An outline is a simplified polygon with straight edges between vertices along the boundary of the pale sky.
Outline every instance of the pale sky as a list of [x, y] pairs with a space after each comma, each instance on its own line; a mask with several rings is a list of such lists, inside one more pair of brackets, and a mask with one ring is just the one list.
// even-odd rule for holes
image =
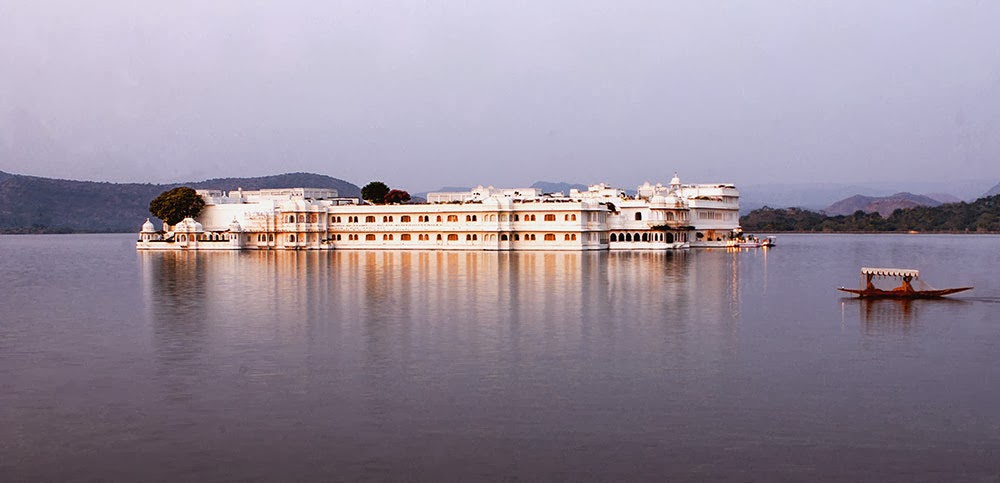
[[1000, 1], [606, 1], [288, 1], [0, 0], [0, 171], [85, 180], [159, 182], [311, 171], [362, 184], [374, 178], [412, 190], [471, 185], [523, 186], [538, 180], [611, 183], [620, 186], [668, 180], [675, 170], [691, 182], [779, 183], [1000, 178]]

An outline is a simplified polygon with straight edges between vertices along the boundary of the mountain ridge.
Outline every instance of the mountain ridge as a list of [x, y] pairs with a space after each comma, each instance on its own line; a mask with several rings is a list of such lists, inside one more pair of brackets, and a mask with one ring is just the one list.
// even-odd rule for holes
[[919, 206], [938, 206], [943, 203], [931, 197], [905, 192], [901, 192], [886, 196], [873, 196], [855, 195], [838, 201], [823, 209], [823, 213], [834, 216], [841, 215], [850, 215], [860, 210], [866, 213], [878, 212], [883, 217], [888, 217], [894, 210], [902, 208], [911, 208]]
[[1000, 183], [998, 183], [998, 184], [994, 186], [983, 195], [983, 197], [995, 196], [996, 195], [1000, 194]]
[[241, 178], [218, 178], [200, 181], [162, 184], [142, 183], [118, 183], [68, 180], [4, 173], [0, 172], [0, 233], [104, 233], [137, 231], [143, 220], [151, 216], [148, 211], [148, 203], [163, 191], [180, 186], [187, 186], [198, 189], [212, 189], [233, 190], [241, 187], [245, 189], [282, 188], [293, 186], [337, 189], [341, 196], [355, 197], [360, 195], [360, 188], [352, 183], [328, 176], [311, 173], [288, 173], [268, 176]]

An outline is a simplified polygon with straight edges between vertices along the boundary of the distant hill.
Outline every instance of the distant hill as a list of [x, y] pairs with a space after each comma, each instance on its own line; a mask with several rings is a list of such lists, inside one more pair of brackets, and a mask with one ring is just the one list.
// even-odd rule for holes
[[924, 195], [937, 201], [943, 204], [960, 202], [963, 200], [956, 196], [946, 193], [928, 193]]
[[992, 196], [994, 196], [1000, 194], [1000, 183], [998, 183], [998, 184], [992, 187], [988, 192], [983, 195], [983, 197]]
[[836, 202], [824, 209], [824, 213], [835, 216], [852, 214], [859, 210], [868, 213], [877, 212], [884, 217], [890, 216], [895, 209], [906, 208], [911, 208], [919, 206], [940, 206], [941, 202], [928, 196], [918, 195], [906, 192], [902, 192], [887, 196], [878, 197], [855, 195]]
[[775, 207], [798, 207], [816, 211], [821, 210], [835, 202], [856, 194], [873, 197], [883, 197], [899, 192], [922, 193], [935, 193], [935, 195], [925, 195], [944, 203], [963, 200], [971, 201], [980, 197], [994, 183], [980, 179], [940, 182], [917, 182], [909, 181], [891, 182], [883, 181], [879, 182], [869, 181], [849, 184], [843, 183], [803, 183], [737, 184], [740, 194], [740, 202], [741, 214], [764, 206]]
[[944, 204], [932, 207], [922, 206], [897, 210], [887, 217], [882, 217], [878, 212], [866, 213], [855, 212], [849, 215], [827, 216], [820, 213], [794, 208], [785, 209], [763, 208], [755, 210], [739, 219], [744, 231], [756, 233], [782, 231], [805, 232], [941, 232], [964, 233], [968, 232], [991, 233], [1000, 232], [1000, 195], [977, 199], [971, 203], [964, 202]]
[[318, 174], [297, 173], [251, 178], [225, 178], [194, 182], [165, 184], [114, 183], [66, 180], [0, 173], [0, 233], [136, 232], [149, 214], [148, 209], [149, 202], [162, 192], [177, 186], [189, 186], [194, 188], [231, 190], [239, 188], [250, 189], [295, 187], [336, 188], [341, 196], [355, 197], [360, 195], [360, 188], [346, 181]]
[[556, 182], [538, 181], [530, 186], [532, 188], [541, 189], [543, 193], [552, 193], [561, 192], [568, 195], [571, 189], [577, 189], [581, 191], [586, 191], [589, 186], [582, 184], [575, 184], [564, 182]]

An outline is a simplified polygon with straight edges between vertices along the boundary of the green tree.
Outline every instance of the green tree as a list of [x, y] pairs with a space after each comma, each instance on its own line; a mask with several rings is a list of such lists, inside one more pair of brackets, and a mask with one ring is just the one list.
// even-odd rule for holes
[[391, 189], [385, 196], [383, 200], [385, 204], [396, 204], [405, 203], [410, 201], [411, 197], [409, 193], [403, 190]]
[[187, 187], [177, 187], [162, 193], [151, 201], [149, 207], [150, 213], [157, 218], [162, 220], [169, 225], [175, 225], [187, 217], [195, 217], [201, 212], [205, 205], [204, 199], [198, 195], [194, 189]]
[[372, 203], [380, 204], [384, 203], [385, 197], [391, 191], [388, 185], [381, 181], [372, 181], [364, 186], [361, 190], [362, 199], [363, 199]]

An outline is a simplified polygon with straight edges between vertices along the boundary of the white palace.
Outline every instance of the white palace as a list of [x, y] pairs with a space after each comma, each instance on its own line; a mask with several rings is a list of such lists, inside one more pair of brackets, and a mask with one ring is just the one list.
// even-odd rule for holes
[[172, 227], [164, 225], [160, 231], [147, 218], [137, 241], [138, 250], [283, 250], [369, 249], [496, 250], [661, 250], [694, 247], [725, 246], [738, 231], [739, 192], [732, 184], [682, 184], [676, 174], [668, 186], [643, 183], [634, 197], [603, 184], [590, 186], [587, 191], [572, 190], [568, 193], [543, 193], [536, 188], [504, 189], [478, 187], [470, 191], [429, 193], [427, 203], [375, 205], [339, 197], [336, 190], [303, 188], [224, 191], [198, 190], [207, 204], [197, 219], [187, 218]]

